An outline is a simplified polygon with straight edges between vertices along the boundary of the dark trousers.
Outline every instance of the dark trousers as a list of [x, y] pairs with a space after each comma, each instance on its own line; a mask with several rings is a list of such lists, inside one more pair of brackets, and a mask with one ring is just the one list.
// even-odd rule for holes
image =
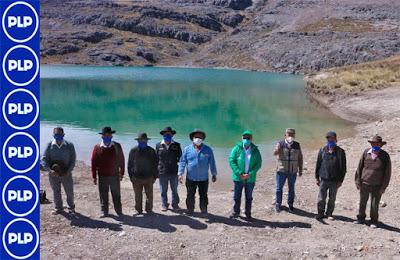
[[245, 212], [246, 216], [251, 216], [251, 210], [253, 197], [252, 195], [255, 184], [253, 181], [253, 183], [237, 181], [234, 181], [234, 205], [233, 209], [234, 213], [239, 214], [240, 214], [240, 209], [242, 193], [242, 192], [244, 188], [245, 196]]
[[360, 220], [365, 220], [366, 216], [366, 208], [369, 197], [371, 194], [371, 198], [370, 217], [372, 222], [378, 222], [379, 215], [378, 210], [379, 212], [379, 205], [381, 197], [380, 190], [380, 186], [372, 186], [364, 184], [360, 184], [360, 193], [359, 212], [357, 218]]
[[109, 206], [109, 190], [111, 190], [111, 193], [115, 211], [118, 214], [122, 214], [121, 194], [120, 189], [120, 181], [119, 176], [99, 176], [98, 183], [100, 198], [101, 208], [102, 212], [108, 214]]
[[276, 204], [280, 206], [282, 202], [283, 188], [287, 178], [288, 182], [288, 204], [289, 206], [293, 206], [294, 201], [295, 197], [295, 185], [297, 176], [296, 173], [277, 172], [276, 177]]
[[143, 189], [144, 191], [146, 196], [145, 209], [148, 213], [152, 211], [153, 207], [153, 188], [154, 178], [152, 177], [150, 178], [143, 179], [137, 178], [133, 178], [132, 181], [134, 191], [135, 195], [135, 208], [138, 213], [142, 213], [143, 211]]
[[200, 199], [200, 208], [203, 212], [203, 210], [207, 210], [208, 200], [208, 194], [207, 196], [208, 190], [208, 184], [209, 184], [208, 180], [204, 181], [192, 181], [188, 179], [186, 179], [187, 196], [186, 201], [187, 208], [189, 211], [193, 211], [195, 206], [195, 196], [197, 188], [198, 188], [199, 195]]
[[171, 188], [172, 194], [172, 206], [174, 207], [178, 206], [179, 202], [178, 187], [178, 177], [176, 174], [174, 175], [161, 174], [159, 177], [159, 181], [161, 194], [162, 204], [165, 208], [169, 206], [168, 199], [168, 184]]
[[[330, 181], [322, 180], [321, 178], [319, 189], [318, 202], [317, 207], [319, 216], [320, 215], [327, 214], [325, 215], [330, 216], [333, 214], [337, 192], [337, 182], [335, 181]], [[326, 206], [326, 200], [327, 196], [328, 198], [327, 209]], [[328, 191], [329, 193], [329, 198], [328, 195]]]

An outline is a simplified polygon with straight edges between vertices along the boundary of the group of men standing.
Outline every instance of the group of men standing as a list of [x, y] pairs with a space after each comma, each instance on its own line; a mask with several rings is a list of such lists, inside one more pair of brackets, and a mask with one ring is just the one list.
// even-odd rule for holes
[[[188, 215], [192, 215], [195, 207], [195, 197], [198, 189], [200, 212], [207, 215], [209, 176], [211, 172], [212, 182], [217, 181], [217, 171], [213, 150], [204, 143], [206, 132], [196, 129], [188, 135], [192, 143], [182, 150], [180, 144], [172, 138], [177, 133], [170, 126], [160, 131], [163, 139], [157, 143], [155, 149], [148, 145], [149, 138], [146, 133], [141, 133], [135, 138], [137, 145], [130, 150], [127, 166], [129, 177], [134, 190], [136, 214], [143, 214], [143, 190], [146, 196], [145, 211], [149, 214], [153, 212], [153, 184], [159, 179], [162, 203], [162, 211], [167, 211], [170, 206], [167, 195], [169, 186], [172, 192], [171, 206], [174, 211], [179, 209], [178, 183], [184, 182], [187, 190], [186, 205]], [[125, 172], [125, 159], [121, 145], [113, 139], [114, 130], [105, 126], [100, 133], [102, 141], [94, 146], [91, 161], [91, 171], [93, 183], [98, 186], [101, 209], [101, 217], [107, 217], [109, 213], [109, 192], [110, 190], [115, 211], [119, 216], [123, 216], [121, 200], [120, 184]], [[371, 227], [377, 227], [379, 202], [389, 183], [391, 174], [391, 165], [390, 156], [381, 147], [386, 144], [380, 136], [374, 136], [369, 142], [372, 146], [363, 152], [355, 176], [356, 187], [360, 192], [360, 205], [356, 223], [364, 223], [366, 216], [365, 212], [368, 199], [371, 194]], [[318, 151], [315, 173], [316, 183], [319, 187], [316, 219], [328, 218], [332, 220], [337, 191], [344, 181], [346, 170], [346, 155], [344, 150], [337, 145], [337, 134], [331, 131], [326, 134], [326, 144]], [[244, 131], [241, 140], [232, 149], [229, 159], [234, 187], [234, 203], [231, 218], [239, 217], [243, 189], [245, 196], [245, 215], [247, 220], [252, 220], [251, 210], [257, 173], [263, 164], [259, 149], [253, 142], [253, 135], [251, 131]], [[61, 214], [64, 210], [61, 197], [61, 184], [66, 192], [69, 213], [74, 215], [73, 182], [71, 173], [75, 165], [76, 156], [73, 144], [64, 139], [64, 131], [60, 126], [53, 130], [53, 140], [47, 145], [43, 158], [43, 169], [49, 171], [49, 179], [54, 194], [55, 214]], [[295, 139], [295, 129], [287, 128], [283, 140], [277, 142], [273, 152], [277, 159], [275, 205], [276, 212], [281, 212], [283, 189], [287, 179], [288, 185], [288, 210], [294, 213], [295, 188], [296, 178], [303, 175], [303, 157], [300, 145]]]

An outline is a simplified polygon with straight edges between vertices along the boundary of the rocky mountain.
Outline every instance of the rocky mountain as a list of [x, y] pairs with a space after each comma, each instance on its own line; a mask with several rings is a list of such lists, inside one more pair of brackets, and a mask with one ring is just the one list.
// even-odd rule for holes
[[226, 67], [263, 70], [310, 73], [326, 68], [360, 63], [384, 58], [400, 53], [400, 1], [394, 0], [191, 0], [98, 0], [94, 1], [60, 0], [42, 0], [41, 5], [41, 47], [42, 63], [92, 64], [99, 65], [148, 65], [210, 67]]

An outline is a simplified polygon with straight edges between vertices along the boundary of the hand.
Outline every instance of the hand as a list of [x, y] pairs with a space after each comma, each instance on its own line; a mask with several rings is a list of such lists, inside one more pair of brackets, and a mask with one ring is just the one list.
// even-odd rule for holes
[[97, 185], [97, 178], [93, 178], [93, 184], [96, 185]]
[[245, 173], [241, 173], [240, 176], [241, 179], [244, 180], [245, 180]]
[[318, 178], [316, 181], [317, 186], [320, 186], [320, 180]]
[[119, 176], [119, 180], [122, 181], [124, 176], [121, 174]]
[[216, 182], [217, 178], [216, 176], [212, 176], [212, 182]]
[[179, 176], [178, 179], [181, 184], [183, 184], [184, 177], [183, 176]]
[[249, 174], [245, 174], [243, 175], [244, 179], [245, 180], [249, 179]]
[[54, 177], [59, 176], [59, 175], [56, 171], [52, 170], [50, 170], [49, 175], [53, 176]]
[[299, 171], [298, 174], [298, 175], [300, 178], [303, 174], [304, 173]]
[[337, 188], [340, 188], [342, 186], [342, 182], [338, 182], [337, 184]]
[[382, 189], [379, 191], [380, 195], [382, 195], [386, 192], [384, 191], [386, 190]]
[[356, 186], [357, 190], [360, 190], [360, 185], [356, 183]]
[[153, 184], [156, 182], [157, 178], [154, 177], [153, 180]]

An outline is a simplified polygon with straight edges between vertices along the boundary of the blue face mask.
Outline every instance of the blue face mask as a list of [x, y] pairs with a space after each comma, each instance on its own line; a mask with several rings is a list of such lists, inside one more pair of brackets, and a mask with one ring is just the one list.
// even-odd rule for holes
[[249, 147], [251, 145], [251, 141], [248, 139], [243, 139], [242, 142], [245, 147]]
[[57, 134], [53, 135], [53, 136], [56, 141], [63, 141], [64, 137], [64, 136], [60, 134]]
[[171, 142], [172, 140], [172, 135], [164, 135], [163, 138], [165, 142]]
[[138, 143], [138, 147], [142, 149], [143, 148], [147, 147], [147, 141], [139, 140]]
[[107, 145], [111, 143], [112, 139], [112, 137], [102, 137], [102, 139], [105, 145], [106, 144]]
[[372, 146], [372, 152], [379, 152], [381, 148], [378, 146]]
[[327, 147], [331, 149], [335, 147], [336, 147], [336, 141], [327, 141]]

